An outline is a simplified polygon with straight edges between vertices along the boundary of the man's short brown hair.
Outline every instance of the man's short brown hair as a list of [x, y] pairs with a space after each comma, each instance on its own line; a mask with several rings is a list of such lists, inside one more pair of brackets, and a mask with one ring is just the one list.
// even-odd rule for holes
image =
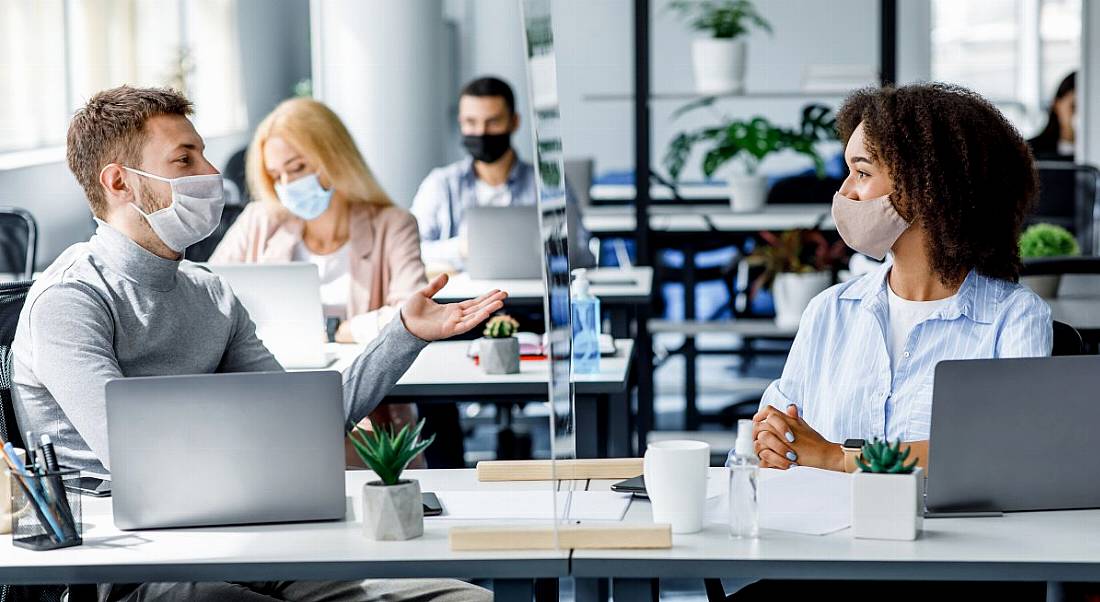
[[111, 163], [134, 166], [140, 164], [145, 138], [145, 123], [151, 117], [162, 114], [187, 116], [192, 113], [192, 103], [179, 92], [166, 88], [135, 88], [126, 85], [98, 92], [74, 116], [67, 132], [67, 160], [70, 169], [85, 192], [94, 215], [103, 218], [107, 207], [106, 199], [99, 183], [99, 174], [104, 167]]

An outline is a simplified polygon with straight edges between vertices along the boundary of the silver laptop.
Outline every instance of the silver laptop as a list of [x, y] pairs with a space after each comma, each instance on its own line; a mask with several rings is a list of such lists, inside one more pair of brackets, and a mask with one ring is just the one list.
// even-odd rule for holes
[[278, 264], [241, 264], [223, 265], [201, 264], [225, 279], [248, 312], [256, 326], [257, 335], [285, 369], [313, 369], [328, 367], [334, 359], [325, 354], [325, 324], [320, 295], [320, 281], [316, 265], [309, 262]]
[[1096, 464], [1095, 453], [1096, 432], [1100, 421], [1100, 404], [1096, 398], [1100, 387], [1100, 356], [1071, 356], [1044, 358], [950, 361], [939, 362], [935, 371], [926, 503], [930, 514], [1100, 508], [1100, 480], [1093, 478]]
[[341, 377], [336, 371], [286, 373], [246, 373], [113, 379], [106, 384], [106, 402], [115, 525], [122, 530], [339, 519], [345, 517], [344, 456], [342, 431], [344, 424]]
[[466, 263], [467, 271], [472, 279], [540, 279], [542, 275], [542, 260], [543, 254], [537, 205], [504, 207], [473, 207], [466, 210], [468, 257]]

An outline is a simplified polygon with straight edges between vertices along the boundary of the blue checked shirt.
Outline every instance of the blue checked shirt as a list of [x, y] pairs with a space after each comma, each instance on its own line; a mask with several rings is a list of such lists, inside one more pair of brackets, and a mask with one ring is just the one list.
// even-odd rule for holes
[[[760, 403], [782, 409], [794, 403], [808, 424], [829, 441], [840, 443], [849, 438], [921, 441], [929, 438], [935, 365], [942, 360], [1048, 356], [1052, 347], [1052, 321], [1050, 308], [1040, 297], [1022, 285], [987, 277], [971, 270], [954, 299], [913, 327], [893, 371], [887, 347], [889, 316], [886, 278], [892, 263], [888, 261], [881, 268], [830, 288], [813, 299], [805, 312], [781, 377], [768, 386]], [[974, 400], [985, 404], [996, 400]]]

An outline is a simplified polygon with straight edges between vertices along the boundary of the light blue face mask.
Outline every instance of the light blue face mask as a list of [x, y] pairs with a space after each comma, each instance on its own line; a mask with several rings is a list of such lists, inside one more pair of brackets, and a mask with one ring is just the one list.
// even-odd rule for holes
[[287, 184], [275, 183], [275, 190], [279, 199], [285, 208], [295, 215], [305, 220], [312, 220], [320, 216], [330, 205], [333, 190], [325, 190], [321, 185], [317, 174], [310, 174]]

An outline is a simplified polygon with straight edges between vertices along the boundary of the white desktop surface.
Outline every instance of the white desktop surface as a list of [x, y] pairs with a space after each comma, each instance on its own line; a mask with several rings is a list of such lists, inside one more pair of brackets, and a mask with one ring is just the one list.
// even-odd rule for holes
[[[377, 577], [484, 576], [539, 576], [567, 558], [568, 551], [451, 552], [447, 530], [470, 521], [435, 521], [426, 517], [424, 537], [402, 542], [377, 542], [363, 537], [361, 519], [361, 488], [366, 481], [377, 478], [370, 471], [350, 471], [345, 474], [349, 511], [345, 521], [123, 532], [113, 526], [110, 498], [83, 497], [84, 545], [41, 553], [12, 546], [10, 536], [0, 536], [0, 583], [126, 582], [164, 580], [249, 580], [342, 579]], [[474, 470], [409, 470], [405, 474], [420, 481], [422, 491], [513, 489], [544, 489], [551, 495], [549, 482], [479, 483]]]
[[[533, 391], [545, 395], [549, 376], [549, 360], [522, 360], [519, 374], [497, 375], [486, 374], [466, 353], [471, 341], [441, 341], [431, 343], [424, 349], [390, 392], [390, 396], [437, 396], [451, 394], [458, 395], [472, 393], [501, 394], [529, 394]], [[628, 380], [633, 349], [633, 340], [619, 338], [616, 342], [617, 353], [613, 356], [602, 357], [600, 361], [601, 373], [575, 375], [576, 392], [580, 394], [618, 393], [625, 390]], [[328, 369], [344, 371], [362, 350], [364, 346], [334, 344], [330, 343], [327, 350], [338, 355], [336, 363]]]
[[[671, 205], [649, 206], [650, 228], [655, 231], [681, 233], [705, 233], [711, 231], [711, 223], [717, 231], [750, 233], [765, 230], [783, 230], [799, 228], [809, 228], [821, 221], [821, 228], [835, 230], [829, 204], [790, 204], [766, 206], [761, 212], [734, 213], [729, 206], [715, 205]], [[583, 218], [585, 227], [593, 234], [630, 232], [637, 229], [634, 205], [598, 206], [585, 208]]]
[[[678, 576], [718, 576], [706, 573], [720, 566], [724, 577], [754, 577], [851, 578], [876, 575], [915, 579], [930, 577], [988, 579], [994, 571], [1002, 579], [1044, 580], [1036, 577], [1048, 570], [1053, 580], [1063, 580], [1058, 571], [1091, 570], [1094, 575], [1100, 572], [1100, 536], [1100, 510], [1009, 513], [1001, 517], [924, 519], [922, 532], [915, 541], [852, 539], [850, 528], [823, 537], [765, 530], [757, 540], [733, 540], [724, 526], [707, 525], [701, 533], [673, 536], [673, 548], [662, 550], [576, 550], [573, 557], [574, 576], [609, 576], [637, 571], [639, 576], [661, 577]], [[651, 504], [635, 499], [624, 518], [627, 523], [652, 523]], [[605, 490], [615, 481], [591, 481], [589, 490]], [[725, 468], [711, 468], [711, 478], [725, 478]], [[610, 571], [608, 560], [624, 561]], [[585, 560], [599, 561], [599, 566], [584, 564]], [[1013, 577], [1012, 570], [1029, 571]], [[1082, 570], [1081, 563], [1093, 565]]]
[[[599, 268], [588, 271], [592, 294], [606, 303], [632, 299], [639, 303], [647, 303], [652, 289], [653, 279], [653, 269], [649, 267], [623, 268]], [[544, 296], [544, 288], [542, 279], [479, 280], [470, 278], [467, 272], [451, 276], [449, 282], [434, 298], [439, 303], [448, 303], [475, 298], [495, 288], [508, 292], [510, 300], [526, 302], [535, 301], [541, 302]]]

